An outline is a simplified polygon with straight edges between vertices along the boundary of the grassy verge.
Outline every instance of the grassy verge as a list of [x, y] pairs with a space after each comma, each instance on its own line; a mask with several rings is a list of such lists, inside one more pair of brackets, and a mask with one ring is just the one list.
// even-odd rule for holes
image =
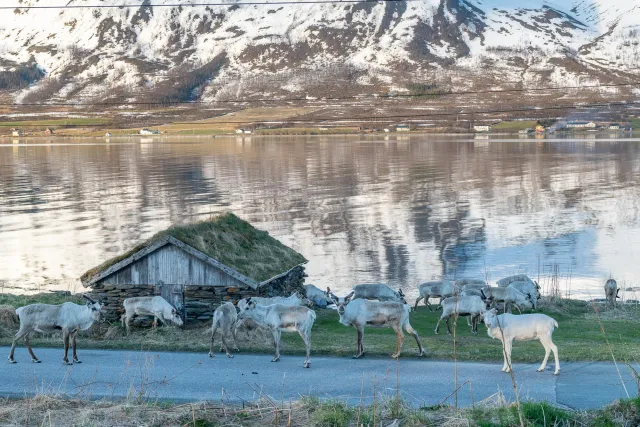
[[53, 127], [58, 126], [88, 126], [103, 125], [111, 122], [111, 119], [103, 118], [66, 118], [62, 119], [29, 120], [17, 121], [6, 121], [0, 122], [0, 128], [11, 127], [38, 127], [49, 126]]
[[[561, 361], [611, 361], [611, 354], [603, 336], [591, 305], [581, 301], [556, 299], [552, 302], [546, 301], [541, 305], [541, 311], [555, 318], [560, 325], [554, 334], [554, 340], [558, 347]], [[191, 325], [182, 329], [174, 327], [161, 327], [156, 330], [146, 329], [134, 329], [128, 338], [119, 324], [102, 324], [83, 334], [79, 346], [83, 348], [208, 352], [210, 324]], [[600, 306], [599, 315], [616, 358], [623, 361], [640, 360], [640, 337], [637, 332], [640, 318], [640, 307], [624, 306], [613, 310], [607, 310]], [[317, 310], [317, 319], [312, 330], [312, 354], [319, 355], [351, 356], [355, 353], [356, 335], [354, 328], [341, 325], [338, 321], [338, 313], [332, 310]], [[499, 341], [489, 338], [483, 325], [479, 326], [478, 336], [472, 335], [465, 319], [458, 321], [457, 340], [457, 360], [480, 361], [502, 361], [502, 351]], [[419, 333], [429, 359], [452, 360], [452, 337], [446, 334], [446, 325], [441, 325], [440, 335], [434, 335], [434, 329], [440, 312], [431, 312], [422, 306], [411, 313], [411, 323]], [[366, 328], [364, 342], [367, 355], [388, 357], [395, 349], [395, 334], [389, 329]], [[545, 352], [538, 342], [519, 342], [514, 345], [513, 362], [540, 362]], [[238, 337], [238, 343], [242, 352], [270, 353], [273, 349], [271, 338], [265, 334], [258, 334], [248, 339], [241, 333]], [[40, 296], [18, 296], [0, 295], [0, 305], [16, 307], [37, 301], [55, 303], [75, 297], [68, 297], [52, 295]], [[282, 351], [285, 354], [304, 354], [304, 345], [298, 334], [284, 333]], [[62, 345], [60, 336], [36, 334], [31, 343], [36, 347], [58, 347]], [[12, 337], [18, 325], [2, 325], [2, 314], [0, 309], [0, 345], [10, 345]], [[417, 347], [412, 337], [406, 336], [401, 357], [416, 357]]]
[[[251, 405], [236, 406], [210, 402], [177, 404], [130, 401], [119, 402], [107, 401], [69, 400], [43, 395], [32, 398], [13, 400], [0, 400], [0, 423], [4, 426], [49, 425], [90, 426], [102, 425], [117, 426], [167, 426], [172, 425], [190, 427], [236, 426], [261, 426], [265, 425], [325, 427], [360, 426], [382, 426], [516, 426], [520, 425], [515, 407], [504, 402], [480, 402], [475, 408], [457, 409], [446, 406], [415, 408], [393, 400], [382, 400], [375, 406], [352, 407], [340, 401], [323, 401], [314, 397], [302, 397], [299, 401], [281, 406], [268, 397]], [[560, 409], [544, 402], [536, 403], [528, 402], [521, 404], [525, 426], [583, 426], [592, 427], [635, 426], [640, 424], [640, 398], [618, 401], [602, 409], [577, 412]]]

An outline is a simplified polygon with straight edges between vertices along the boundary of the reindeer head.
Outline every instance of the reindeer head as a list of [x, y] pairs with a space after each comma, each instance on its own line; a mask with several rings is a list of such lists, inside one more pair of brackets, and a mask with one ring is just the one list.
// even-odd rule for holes
[[494, 300], [494, 298], [492, 294], [491, 293], [490, 288], [487, 288], [487, 292], [489, 296], [486, 295], [484, 289], [480, 289], [481, 297], [481, 298], [485, 304], [486, 310], [490, 309], [491, 304]]
[[498, 326], [498, 317], [496, 308], [485, 311], [483, 314], [483, 320], [485, 324], [488, 328], [494, 328]]
[[532, 293], [527, 293], [526, 298], [530, 303], [531, 304], [533, 309], [535, 310], [536, 309], [537, 299], [530, 294]]
[[176, 324], [176, 325], [181, 326], [183, 325], [183, 321], [182, 318], [179, 313], [175, 308], [172, 308], [170, 313], [169, 320]]
[[256, 302], [251, 299], [253, 298], [249, 297], [245, 299], [243, 304], [238, 303], [238, 308], [239, 306], [240, 311], [238, 315], [238, 318], [243, 319], [252, 317], [251, 316], [251, 312], [255, 310], [257, 306]]
[[329, 287], [327, 287], [326, 295], [329, 300], [336, 305], [338, 312], [340, 315], [344, 314], [345, 308], [351, 300], [355, 292], [356, 291], [352, 291], [344, 297], [339, 297], [332, 293]]
[[86, 307], [90, 310], [92, 319], [96, 322], [100, 322], [102, 319], [102, 313], [101, 311], [102, 307], [100, 303], [94, 300], [86, 294], [81, 295], [86, 301]]

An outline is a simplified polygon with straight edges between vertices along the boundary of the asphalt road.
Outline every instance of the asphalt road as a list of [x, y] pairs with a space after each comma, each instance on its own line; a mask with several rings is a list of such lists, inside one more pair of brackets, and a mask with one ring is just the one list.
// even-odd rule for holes
[[[237, 354], [232, 360], [221, 354], [210, 360], [207, 354], [94, 350], [79, 349], [79, 355], [83, 363], [72, 366], [62, 365], [62, 349], [34, 349], [42, 364], [31, 364], [25, 347], [16, 350], [16, 365], [0, 361], [0, 396], [20, 396], [37, 393], [59, 394], [85, 398], [114, 398], [133, 397], [177, 401], [222, 400], [231, 402], [248, 401], [267, 396], [277, 401], [295, 400], [304, 395], [346, 400], [357, 405], [362, 394], [364, 403], [372, 402], [374, 379], [379, 396], [394, 396], [396, 391], [396, 367], [398, 371], [399, 387], [402, 398], [415, 405], [432, 405], [442, 403], [454, 390], [454, 362], [401, 358], [398, 364], [390, 358], [368, 358], [358, 359], [312, 356], [310, 369], [302, 369], [303, 357], [283, 355], [279, 363], [270, 363], [271, 355]], [[576, 409], [600, 407], [626, 395], [614, 363], [562, 362], [560, 376], [553, 376], [553, 363], [548, 364], [546, 372], [536, 373], [537, 364], [519, 364], [514, 367], [520, 398], [542, 400]], [[457, 364], [458, 385], [470, 381], [461, 387], [458, 394], [459, 405], [468, 406], [472, 402], [471, 387], [475, 403], [501, 391], [509, 401], [514, 399], [514, 392], [510, 375], [499, 372], [503, 363], [478, 363], [464, 362]], [[637, 387], [627, 366], [618, 365], [631, 397], [637, 393]], [[0, 354], [7, 355], [10, 348], [0, 346]], [[447, 402], [454, 403], [452, 395]]]

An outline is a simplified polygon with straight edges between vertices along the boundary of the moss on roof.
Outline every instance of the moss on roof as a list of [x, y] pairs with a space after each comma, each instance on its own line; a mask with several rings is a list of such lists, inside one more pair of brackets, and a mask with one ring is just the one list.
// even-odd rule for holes
[[211, 219], [191, 224], [173, 226], [166, 230], [160, 232], [122, 255], [115, 257], [88, 271], [81, 276], [83, 283], [89, 280], [95, 275], [169, 235], [202, 252], [212, 258], [256, 281], [261, 282], [284, 272], [306, 261], [303, 256], [269, 235], [266, 231], [258, 230], [250, 224], [231, 213], [225, 213]]

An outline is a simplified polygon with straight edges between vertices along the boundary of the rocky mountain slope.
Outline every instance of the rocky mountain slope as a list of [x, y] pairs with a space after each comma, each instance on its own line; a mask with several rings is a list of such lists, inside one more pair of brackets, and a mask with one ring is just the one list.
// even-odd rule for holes
[[[91, 101], [157, 101], [234, 99], [255, 97], [322, 96], [347, 92], [357, 94], [443, 87], [449, 90], [483, 87], [495, 88], [510, 84], [533, 86], [587, 85], [638, 80], [640, 72], [640, 2], [625, 0], [571, 0], [551, 2], [536, 0], [435, 0], [333, 4], [243, 5], [235, 1], [223, 6], [154, 7], [150, 4], [175, 3], [175, 0], [144, 0], [145, 7], [127, 8], [28, 9], [24, 7], [65, 4], [59, 0], [5, 0], [0, 6], [16, 6], [15, 10], [0, 9], [0, 91], [16, 102]], [[122, 0], [69, 0], [68, 5], [99, 4], [104, 6], [122, 4]]]

